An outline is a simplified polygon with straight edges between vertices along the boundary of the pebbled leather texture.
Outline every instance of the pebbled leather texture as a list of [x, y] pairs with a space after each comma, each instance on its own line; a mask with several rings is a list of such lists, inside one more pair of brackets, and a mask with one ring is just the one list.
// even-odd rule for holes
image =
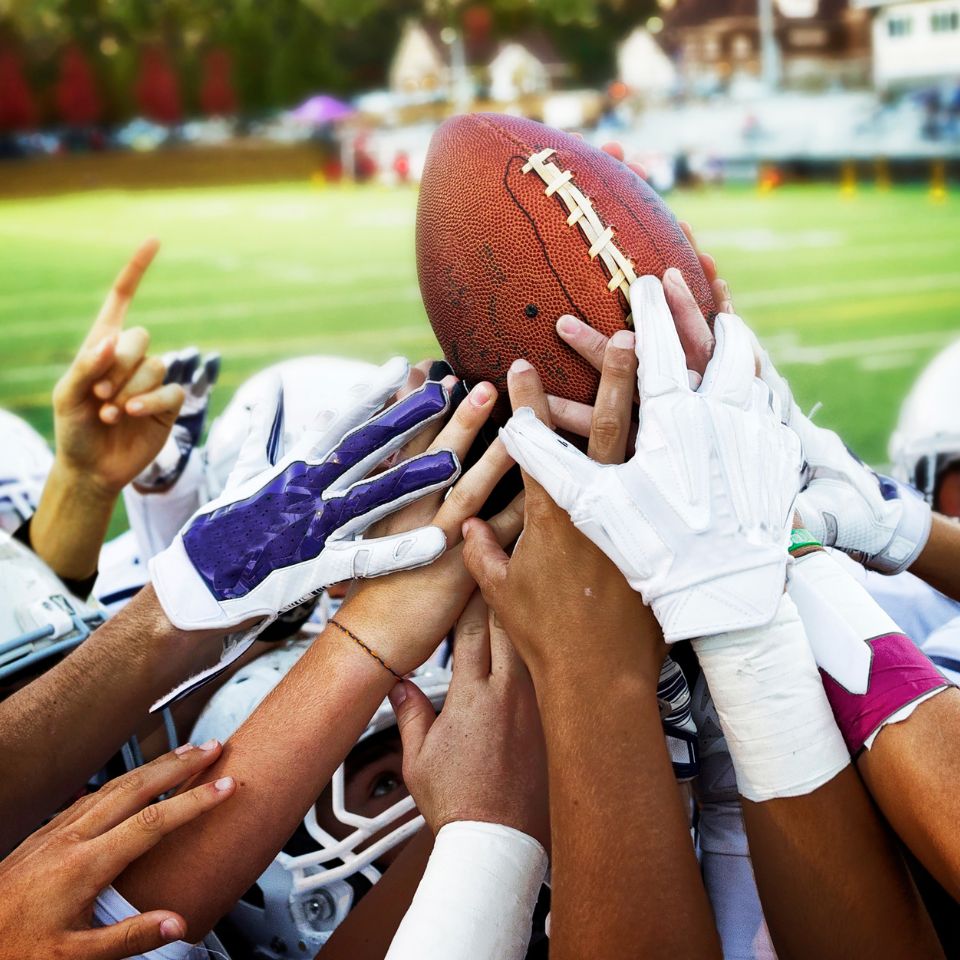
[[608, 291], [609, 275], [599, 259], [589, 258], [588, 245], [578, 227], [567, 224], [568, 211], [557, 194], [547, 197], [544, 182], [535, 172], [521, 172], [531, 154], [553, 147], [552, 163], [573, 174], [573, 183], [588, 197], [604, 224], [613, 227], [613, 241], [629, 257], [638, 275], [652, 274], [660, 278], [669, 266], [679, 267], [709, 322], [714, 318], [713, 296], [696, 256], [673, 215], [654, 190], [625, 165], [579, 139], [530, 120], [491, 114], [475, 114], [448, 119], [433, 135], [421, 184], [417, 221], [417, 263], [421, 293], [431, 324], [449, 363], [468, 384], [490, 379], [502, 394], [497, 413], [503, 421], [508, 413], [506, 374], [513, 360], [522, 356], [536, 367], [549, 393], [592, 404], [598, 384], [598, 374], [560, 339], [555, 330], [556, 319], [569, 312], [609, 336], [626, 325], [630, 305], [620, 291]]

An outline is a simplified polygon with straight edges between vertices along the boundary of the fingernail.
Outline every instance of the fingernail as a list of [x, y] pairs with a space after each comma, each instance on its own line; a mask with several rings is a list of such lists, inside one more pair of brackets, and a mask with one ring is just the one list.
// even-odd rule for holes
[[112, 405], [104, 405], [101, 409], [101, 418], [109, 422], [113, 422], [117, 420], [120, 412], [116, 406]]
[[469, 519], [462, 523], [461, 529], [461, 533], [464, 538], [466, 538], [468, 534], [471, 525]]
[[533, 370], [532, 365], [524, 359], [518, 357], [511, 365], [509, 372], [511, 374], [518, 374]]
[[205, 751], [210, 751], [215, 749], [219, 745], [219, 741], [215, 739], [211, 739], [200, 745], [198, 749]]
[[609, 346], [623, 350], [633, 350], [635, 345], [635, 336], [633, 332], [629, 330], [618, 330], [611, 338], [609, 342]]
[[142, 401], [138, 400], [131, 400], [127, 405], [128, 412], [134, 413], [138, 413], [144, 409], [144, 405]]
[[469, 395], [470, 403], [476, 407], [481, 408], [486, 405], [490, 398], [491, 394], [487, 386], [481, 383], [473, 388]]
[[399, 708], [406, 699], [408, 694], [404, 683], [401, 682], [394, 685], [388, 694], [391, 704], [395, 710]]
[[112, 336], [108, 335], [103, 338], [94, 348], [94, 353], [99, 356], [105, 352], [112, 340]]
[[215, 790], [219, 792], [224, 792], [231, 789], [234, 785], [234, 778], [227, 776], [229, 777], [222, 777], [215, 781], [213, 785]]
[[569, 336], [573, 336], [577, 334], [581, 323], [575, 318], [568, 315], [564, 315], [559, 318], [556, 325], [559, 334]]
[[180, 921], [173, 918], [166, 918], [161, 922], [160, 927], [161, 936], [169, 942], [178, 940], [186, 933]]
[[104, 380], [99, 382], [94, 386], [93, 391], [98, 398], [105, 399], [110, 397], [113, 391], [112, 383], [108, 380]]
[[682, 275], [678, 269], [674, 267], [670, 267], [665, 271], [663, 280], [668, 283], [681, 286], [685, 285]]
[[186, 743], [176, 748], [174, 752], [176, 755], [181, 756], [195, 749], [195, 748], [191, 743]]

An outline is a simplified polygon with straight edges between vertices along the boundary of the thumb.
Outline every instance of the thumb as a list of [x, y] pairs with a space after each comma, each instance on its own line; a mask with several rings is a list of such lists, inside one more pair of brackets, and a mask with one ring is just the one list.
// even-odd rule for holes
[[114, 360], [117, 339], [115, 334], [106, 336], [93, 345], [82, 347], [56, 386], [53, 399], [55, 408], [64, 411], [77, 407], [89, 397], [92, 387], [110, 368]]
[[121, 960], [142, 955], [185, 937], [187, 933], [187, 925], [182, 916], [171, 911], [156, 910], [134, 916], [115, 924], [82, 932], [76, 935], [77, 956], [81, 956], [94, 960]]
[[509, 563], [509, 558], [497, 540], [493, 531], [488, 523], [477, 518], [471, 518], [464, 523], [462, 528], [464, 538], [463, 561], [467, 569], [480, 588], [484, 598], [492, 608], [496, 606], [496, 596], [506, 580]]
[[425, 739], [436, 718], [436, 714], [430, 701], [417, 685], [408, 680], [402, 680], [393, 687], [389, 694], [390, 701], [396, 715], [403, 748], [404, 764], [416, 761]]

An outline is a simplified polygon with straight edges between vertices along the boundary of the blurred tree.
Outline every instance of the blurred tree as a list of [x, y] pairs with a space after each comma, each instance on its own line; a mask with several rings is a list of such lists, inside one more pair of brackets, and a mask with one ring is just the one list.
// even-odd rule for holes
[[0, 131], [12, 131], [32, 128], [36, 125], [38, 114], [35, 101], [24, 74], [22, 60], [17, 52], [9, 48], [0, 49]]
[[176, 124], [181, 118], [182, 111], [178, 81], [165, 48], [156, 44], [145, 48], [142, 57], [136, 92], [141, 113], [148, 118], [162, 124]]
[[60, 75], [56, 90], [56, 103], [60, 118], [69, 126], [80, 127], [91, 125], [100, 119], [102, 108], [102, 104], [94, 77], [89, 61], [77, 44], [70, 44], [64, 50], [61, 58]]
[[214, 48], [205, 53], [203, 59], [203, 76], [200, 94], [200, 102], [203, 112], [208, 115], [225, 116], [235, 113], [237, 101], [233, 86], [231, 57], [228, 52], [221, 48]]
[[[544, 32], [571, 67], [575, 83], [603, 83], [612, 76], [615, 44], [656, 8], [655, 0], [230, 0], [12, 0], [0, 0], [0, 47], [7, 36], [25, 53], [27, 86], [41, 92], [55, 87], [63, 46], [74, 43], [86, 59], [101, 97], [101, 115], [112, 122], [148, 107], [155, 118], [208, 109], [209, 97], [226, 102], [231, 94], [245, 114], [254, 116], [281, 107], [289, 107], [313, 93], [325, 91], [345, 95], [383, 85], [404, 22], [412, 17], [460, 28], [465, 35], [487, 32], [478, 48], [494, 48], [498, 39], [532, 30]], [[207, 60], [210, 50], [227, 51], [230, 70]], [[139, 54], [140, 48], [164, 53]]]

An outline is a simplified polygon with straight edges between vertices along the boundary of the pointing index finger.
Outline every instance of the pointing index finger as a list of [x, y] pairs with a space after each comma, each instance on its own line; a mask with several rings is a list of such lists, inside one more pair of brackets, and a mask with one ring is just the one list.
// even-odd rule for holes
[[117, 333], [122, 327], [126, 312], [144, 274], [154, 258], [159, 248], [159, 241], [152, 237], [142, 242], [128, 262], [118, 275], [83, 345], [91, 346], [112, 333]]

